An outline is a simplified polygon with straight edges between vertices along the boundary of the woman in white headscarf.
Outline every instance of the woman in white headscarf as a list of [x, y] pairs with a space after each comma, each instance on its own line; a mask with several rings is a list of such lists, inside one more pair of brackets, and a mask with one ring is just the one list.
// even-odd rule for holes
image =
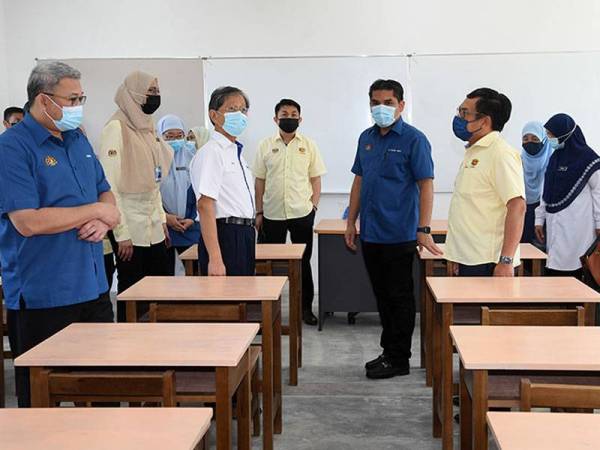
[[[135, 71], [127, 76], [115, 95], [115, 99], [118, 109], [102, 131], [99, 158], [116, 198], [122, 219], [121, 224], [113, 230], [118, 278], [118, 292], [122, 292], [145, 276], [152, 275], [167, 275], [169, 266], [167, 252], [168, 234], [160, 190], [160, 184], [170, 169], [173, 153], [168, 145], [156, 135], [152, 115], [160, 105], [160, 91], [156, 77], [140, 71]], [[125, 319], [125, 312], [119, 303], [117, 317], [120, 322]]]
[[200, 228], [197, 216], [196, 199], [191, 184], [189, 172], [189, 165], [196, 151], [195, 145], [191, 142], [186, 140], [185, 125], [179, 117], [170, 114], [161, 118], [157, 124], [157, 131], [170, 146], [173, 153], [173, 163], [160, 188], [164, 207], [171, 244], [168, 250], [169, 260], [169, 275], [175, 275], [175, 253], [180, 254], [191, 246], [198, 243], [200, 234]]
[[199, 149], [209, 141], [211, 132], [207, 128], [200, 126], [195, 126], [197, 127], [192, 127], [189, 131], [187, 135], [187, 140], [191, 142], [195, 145], [196, 149]]

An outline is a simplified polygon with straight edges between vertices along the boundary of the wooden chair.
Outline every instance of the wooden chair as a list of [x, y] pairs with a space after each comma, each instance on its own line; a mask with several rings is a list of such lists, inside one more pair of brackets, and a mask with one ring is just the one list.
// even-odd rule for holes
[[42, 373], [43, 386], [42, 399], [46, 407], [58, 406], [62, 402], [73, 402], [79, 405], [91, 406], [92, 402], [99, 403], [129, 402], [130, 404], [153, 403], [159, 403], [166, 407], [176, 407], [175, 371], [171, 370], [156, 372], [145, 372], [109, 371], [104, 372], [78, 371], [61, 371], [47, 370]]
[[575, 309], [491, 309], [485, 306], [481, 308], [481, 325], [507, 326], [511, 325], [516, 326], [585, 326], [585, 312], [583, 307], [579, 306]]
[[267, 261], [263, 262], [258, 262], [256, 263], [256, 267], [255, 274], [258, 276], [272, 276], [273, 274], [273, 266], [272, 261]]
[[[154, 302], [149, 304], [149, 313], [148, 317], [150, 322], [245, 322], [249, 319], [246, 304], [188, 304], [161, 302]], [[177, 403], [192, 403], [196, 402], [209, 403], [216, 403], [216, 385], [214, 372], [181, 372], [177, 371], [176, 399]], [[261, 413], [259, 395], [261, 388], [259, 377], [259, 358], [261, 351], [259, 346], [251, 346], [250, 353], [251, 381], [251, 414], [253, 425], [253, 436], [260, 436], [260, 417]]]
[[520, 410], [529, 412], [533, 408], [549, 408], [553, 409], [560, 408], [592, 411], [600, 407], [600, 386], [566, 385], [568, 384], [543, 384], [533, 383], [528, 379], [522, 379], [520, 386]]

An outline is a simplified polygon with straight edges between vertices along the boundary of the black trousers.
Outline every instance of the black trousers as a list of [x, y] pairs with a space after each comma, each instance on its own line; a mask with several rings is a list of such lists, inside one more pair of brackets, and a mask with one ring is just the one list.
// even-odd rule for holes
[[115, 264], [114, 255], [115, 254], [112, 253], [104, 255], [105, 272], [108, 285], [108, 291], [110, 292], [111, 287], [112, 287], [115, 270]]
[[[255, 276], [255, 258], [256, 236], [255, 228], [250, 226], [242, 225], [226, 224], [217, 221], [217, 230], [218, 240], [224, 265], [226, 269], [226, 275], [231, 276]], [[198, 247], [198, 261], [200, 274], [204, 276], [208, 275], [208, 269], [209, 255], [201, 234]]]
[[[111, 302], [107, 292], [95, 300], [68, 306], [39, 309], [27, 309], [22, 298], [20, 304], [20, 309], [12, 311], [11, 331], [15, 347], [13, 351], [16, 358], [69, 325], [75, 323], [114, 322], [114, 316]], [[30, 390], [29, 369], [18, 366], [15, 370], [15, 377], [19, 407], [30, 407]]]
[[471, 266], [467, 265], [459, 264], [459, 276], [466, 277], [476, 277], [493, 276], [496, 264], [492, 263], [486, 263], [488, 264], [475, 265]]
[[413, 289], [413, 259], [415, 255], [416, 243], [388, 244], [382, 244], [370, 243], [361, 241], [363, 257], [377, 303], [378, 310], [382, 326], [382, 331], [380, 343], [384, 354], [395, 364], [406, 364], [411, 356], [412, 335], [414, 330], [416, 310]]
[[[118, 294], [132, 286], [146, 276], [167, 276], [169, 272], [169, 263], [165, 241], [146, 247], [134, 246], [131, 260], [127, 261], [121, 260], [118, 255], [118, 247], [116, 241], [113, 245], [113, 249], [115, 256], [118, 275]], [[117, 322], [126, 322], [125, 305], [121, 302], [117, 302]]]
[[313, 228], [315, 216], [315, 210], [305, 217], [287, 220], [273, 220], [264, 218], [262, 231], [259, 237], [259, 242], [264, 243], [285, 243], [289, 231], [292, 243], [302, 243], [307, 245], [302, 259], [302, 305], [304, 311], [311, 311], [314, 297], [314, 286], [310, 261], [311, 260], [313, 245]]
[[182, 246], [174, 247], [172, 246], [167, 249], [167, 257], [169, 262], [167, 275], [171, 276], [175, 276], [176, 258], [176, 253], [180, 254], [190, 248], [190, 246]]

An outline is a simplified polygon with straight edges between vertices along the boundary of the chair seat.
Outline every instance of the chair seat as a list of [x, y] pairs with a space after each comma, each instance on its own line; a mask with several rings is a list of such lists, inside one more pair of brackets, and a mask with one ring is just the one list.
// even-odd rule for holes
[[454, 307], [454, 316], [453, 325], [479, 325], [481, 320], [481, 307], [478, 305], [474, 306], [470, 305], [458, 305]]

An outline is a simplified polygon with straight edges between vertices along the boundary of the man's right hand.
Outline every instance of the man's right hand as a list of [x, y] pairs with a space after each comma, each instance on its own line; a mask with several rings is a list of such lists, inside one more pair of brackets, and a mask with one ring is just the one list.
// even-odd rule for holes
[[168, 227], [176, 231], [181, 233], [185, 232], [185, 228], [184, 227], [179, 220], [183, 220], [182, 219], [173, 214], [168, 214], [167, 212], [166, 217], [166, 223]]
[[208, 276], [225, 276], [226, 274], [226, 269], [222, 261], [221, 260], [217, 261], [209, 260], [208, 267]]
[[544, 243], [545, 239], [545, 236], [543, 226], [539, 225], [536, 225], [535, 228], [535, 235], [537, 239], [540, 243]]
[[121, 215], [119, 210], [116, 206], [109, 203], [99, 202], [96, 204], [98, 207], [98, 213], [99, 217], [96, 217], [110, 227], [110, 229], [114, 229], [120, 223], [121, 219]]
[[126, 240], [124, 241], [118, 242], [118, 256], [121, 260], [126, 262], [130, 261], [133, 255], [133, 250], [134, 252], [132, 240]]
[[353, 224], [348, 223], [344, 235], [346, 246], [352, 250], [355, 251], [357, 250], [356, 242], [356, 238], [357, 234], [356, 226]]
[[257, 214], [255, 218], [255, 227], [257, 231], [260, 231], [261, 227], [262, 229], [263, 221], [263, 215], [261, 214]]

